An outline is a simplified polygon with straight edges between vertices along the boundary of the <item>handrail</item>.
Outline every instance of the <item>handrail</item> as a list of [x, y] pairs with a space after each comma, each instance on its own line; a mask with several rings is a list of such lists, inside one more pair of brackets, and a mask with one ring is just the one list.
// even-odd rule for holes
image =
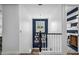
[[47, 33], [47, 35], [62, 35], [62, 33]]
[[40, 33], [42, 34], [53, 35], [62, 35], [62, 33]]

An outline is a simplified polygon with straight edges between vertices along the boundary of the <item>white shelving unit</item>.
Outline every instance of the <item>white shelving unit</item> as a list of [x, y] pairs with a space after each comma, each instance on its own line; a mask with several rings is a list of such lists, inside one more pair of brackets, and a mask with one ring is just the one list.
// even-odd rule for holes
[[0, 5], [0, 53], [1, 55], [2, 47], [2, 5]]
[[[67, 12], [67, 24], [66, 22], [67, 26], [67, 31], [68, 41], [71, 41], [69, 39], [69, 37], [72, 35], [79, 37], [78, 36], [78, 15], [79, 17], [78, 11], [78, 7], [76, 7]], [[68, 46], [69, 45], [71, 44], [68, 42]], [[78, 51], [78, 47], [76, 50]]]

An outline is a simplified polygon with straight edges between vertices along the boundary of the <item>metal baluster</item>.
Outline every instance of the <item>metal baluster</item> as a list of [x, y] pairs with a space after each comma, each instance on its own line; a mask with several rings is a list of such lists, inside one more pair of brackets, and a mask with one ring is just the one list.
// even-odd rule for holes
[[54, 53], [55, 51], [55, 34], [54, 36]]
[[54, 53], [54, 47], [53, 49], [54, 45], [53, 46], [54, 42], [53, 40], [54, 38], [53, 34], [51, 37], [53, 38], [51, 39], [53, 43], [50, 44], [53, 45], [52, 47]]
[[55, 35], [56, 39], [54, 40], [56, 40], [55, 45], [55, 52], [57, 52], [58, 48], [57, 49], [58, 44], [57, 39], [58, 35]]
[[60, 51], [61, 53], [62, 45], [61, 34], [60, 36]]
[[58, 46], [60, 42], [59, 41], [59, 35], [57, 35], [57, 44], [58, 42], [57, 47], [57, 53], [59, 50], [59, 46]]
[[60, 35], [58, 35], [58, 40], [57, 38], [58, 42], [58, 46], [57, 44], [58, 48], [58, 51], [57, 52], [61, 51], [60, 50]]

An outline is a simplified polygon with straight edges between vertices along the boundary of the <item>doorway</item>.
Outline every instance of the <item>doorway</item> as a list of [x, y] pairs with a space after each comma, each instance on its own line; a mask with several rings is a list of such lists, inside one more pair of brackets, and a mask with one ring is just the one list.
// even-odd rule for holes
[[39, 48], [39, 43], [38, 34], [41, 30], [42, 39], [41, 37], [42, 44], [42, 48], [47, 48], [47, 39], [48, 27], [48, 19], [33, 19], [32, 23], [33, 27], [32, 25], [33, 29], [32, 27], [33, 32], [32, 30], [33, 34], [32, 33], [33, 38], [32, 36], [33, 40], [32, 42], [33, 44], [32, 43], [33, 46], [31, 47], [35, 48]]

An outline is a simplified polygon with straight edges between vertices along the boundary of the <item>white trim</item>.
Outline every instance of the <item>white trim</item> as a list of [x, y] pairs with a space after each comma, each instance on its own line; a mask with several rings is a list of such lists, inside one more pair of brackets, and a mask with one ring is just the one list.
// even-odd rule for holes
[[2, 53], [0, 54], [5, 55], [19, 55], [19, 52], [17, 51], [2, 51]]

